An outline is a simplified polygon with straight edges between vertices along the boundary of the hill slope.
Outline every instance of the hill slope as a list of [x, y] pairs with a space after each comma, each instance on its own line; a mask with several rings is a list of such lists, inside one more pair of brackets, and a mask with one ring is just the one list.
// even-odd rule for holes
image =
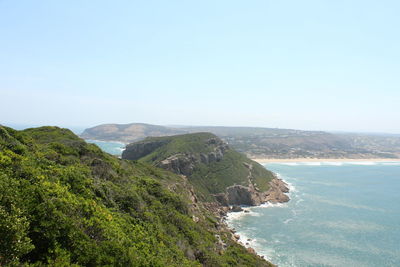
[[255, 205], [268, 201], [288, 201], [287, 196], [277, 190], [276, 183], [281, 183], [272, 173], [264, 168], [259, 164], [249, 159], [244, 155], [233, 150], [229, 146], [216, 136], [210, 133], [196, 133], [165, 137], [150, 137], [138, 142], [128, 145], [121, 158], [135, 160], [148, 163], [187, 176], [189, 181], [194, 187], [196, 193], [203, 201], [213, 201], [217, 200], [224, 205], [232, 204]]
[[88, 144], [68, 130], [55, 127], [44, 127], [19, 131], [0, 126], [0, 265], [49, 266], [226, 266], [270, 266], [269, 263], [250, 253], [246, 249], [232, 241], [232, 236], [215, 217], [204, 209], [201, 203], [194, 203], [191, 188], [182, 177], [144, 163], [121, 160], [103, 152], [95, 145]]

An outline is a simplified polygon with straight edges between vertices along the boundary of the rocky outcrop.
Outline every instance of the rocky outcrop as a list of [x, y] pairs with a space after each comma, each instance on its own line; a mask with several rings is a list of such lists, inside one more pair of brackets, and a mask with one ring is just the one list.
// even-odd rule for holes
[[188, 176], [192, 174], [195, 167], [195, 165], [198, 161], [196, 157], [193, 155], [189, 155], [177, 154], [172, 156], [171, 156], [164, 160], [163, 160], [156, 165], [158, 167], [171, 171], [175, 173], [184, 175]]
[[266, 192], [265, 199], [264, 197], [265, 202], [278, 203], [288, 202], [290, 200], [288, 196], [284, 193], [288, 193], [289, 191], [288, 185], [285, 182], [278, 178], [274, 178], [270, 183], [270, 189]]
[[[192, 154], [176, 154], [169, 157], [163, 160], [156, 164], [156, 166], [182, 175], [190, 176], [193, 172], [197, 164], [201, 163], [206, 164], [210, 164], [214, 162], [219, 161], [223, 158], [225, 152], [229, 149], [228, 145], [221, 140], [217, 138], [212, 138], [207, 140], [206, 144], [214, 147], [213, 151], [208, 153]], [[157, 150], [159, 144], [158, 143], [153, 146]], [[143, 147], [139, 147], [137, 149], [139, 150]], [[131, 153], [139, 153], [135, 151]]]
[[285, 193], [289, 192], [289, 189], [286, 183], [280, 179], [276, 178], [270, 182], [270, 189], [265, 192], [261, 192], [257, 190], [252, 186], [234, 185], [227, 188], [225, 193], [222, 193], [214, 195], [216, 199], [222, 206], [239, 205], [256, 206], [266, 202], [277, 203], [281, 203], [289, 201], [289, 197]]
[[216, 161], [220, 161], [223, 157], [225, 153], [229, 148], [229, 146], [220, 139], [218, 138], [211, 138], [207, 140], [206, 144], [210, 146], [214, 146], [214, 151], [211, 152], [207, 154], [203, 153], [200, 154], [200, 161], [204, 164], [208, 164], [212, 163]]
[[[185, 154], [181, 153], [173, 155], [157, 163], [156, 166], [176, 173], [189, 176], [193, 173], [193, 171], [197, 164], [201, 163], [206, 164], [210, 164], [214, 162], [222, 160], [225, 153], [230, 147], [219, 138], [211, 138], [205, 141], [205, 146], [211, 147], [211, 151], [207, 153], [199, 153]], [[152, 140], [139, 142], [128, 145], [122, 154], [122, 159], [137, 160], [153, 152], [169, 142], [166, 138], [165, 140]]]
[[235, 185], [228, 187], [226, 190], [226, 196], [228, 200], [228, 204], [231, 205], [244, 205], [253, 206], [260, 205], [262, 202], [262, 198], [261, 193], [257, 192], [255, 189], [248, 187], [240, 185]]

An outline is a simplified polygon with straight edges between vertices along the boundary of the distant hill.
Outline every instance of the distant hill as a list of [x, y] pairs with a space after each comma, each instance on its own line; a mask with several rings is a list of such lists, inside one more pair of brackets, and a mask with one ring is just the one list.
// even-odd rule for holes
[[234, 241], [234, 236], [224, 223], [200, 202], [196, 200], [192, 187], [183, 177], [145, 163], [122, 160], [103, 152], [95, 145], [87, 143], [68, 130], [55, 127], [42, 127], [18, 131], [0, 126], [0, 266], [199, 266], [273, 266], [271, 264]]
[[[81, 137], [88, 139], [92, 139], [128, 142], [142, 140], [148, 136], [165, 136], [184, 133], [207, 132], [213, 133], [225, 141], [233, 148], [240, 152], [244, 153], [251, 158], [353, 158], [357, 159], [368, 158], [400, 158], [400, 136], [396, 135], [374, 134], [336, 133], [332, 133], [320, 131], [307, 131], [287, 129], [248, 127], [203, 126], [189, 127], [190, 126], [170, 128], [171, 127], [142, 124], [116, 125], [112, 123], [112, 127], [108, 125], [101, 125], [85, 130]], [[139, 130], [125, 130], [131, 127], [141, 129]]]
[[258, 205], [267, 201], [278, 202], [283, 202], [289, 199], [275, 186], [281, 182], [272, 173], [256, 162], [252, 161], [244, 155], [235, 151], [219, 138], [213, 134], [209, 133], [194, 133], [188, 134], [164, 137], [149, 137], [142, 141], [130, 144], [126, 148], [122, 155], [122, 159], [136, 160], [150, 164], [183, 175], [187, 176], [189, 182], [193, 185], [196, 194], [202, 201], [213, 201], [217, 200], [223, 205]]
[[179, 129], [172, 128], [163, 126], [153, 125], [141, 123], [133, 123], [129, 124], [105, 124], [86, 129], [85, 129], [81, 135], [81, 137], [85, 139], [89, 139], [105, 141], [118, 141], [126, 143], [134, 142], [145, 138], [149, 136], [165, 136], [186, 133], [186, 131]]

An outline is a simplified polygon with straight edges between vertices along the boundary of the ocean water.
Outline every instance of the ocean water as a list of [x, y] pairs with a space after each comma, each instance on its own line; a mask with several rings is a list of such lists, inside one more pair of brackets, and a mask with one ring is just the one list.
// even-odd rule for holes
[[291, 191], [289, 195], [291, 199], [288, 203], [274, 205], [268, 204], [258, 207], [247, 208], [250, 213], [229, 213], [227, 220], [229, 225], [237, 230], [241, 237], [240, 241], [249, 246], [278, 266], [400, 266], [400, 162], [324, 163], [308, 163], [266, 164], [266, 168], [277, 173], [290, 184]]
[[121, 142], [113, 142], [94, 140], [85, 140], [86, 142], [95, 144], [99, 146], [102, 150], [113, 155], [120, 156], [125, 148], [126, 144], [125, 144]]

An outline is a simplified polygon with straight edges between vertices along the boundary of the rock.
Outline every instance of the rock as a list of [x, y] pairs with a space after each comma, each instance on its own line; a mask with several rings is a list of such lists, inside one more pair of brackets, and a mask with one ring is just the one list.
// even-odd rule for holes
[[251, 211], [247, 210], [244, 210], [245, 213], [249, 213]]
[[227, 247], [227, 244], [222, 240], [220, 235], [216, 234], [215, 236], [217, 239], [216, 246], [217, 244], [217, 246], [220, 251], [224, 251]]
[[182, 174], [188, 176], [192, 174], [195, 166], [196, 160], [197, 159], [190, 155], [176, 154], [165, 159], [158, 163], [156, 166], [176, 173], [178, 174]]
[[281, 191], [285, 193], [288, 193], [289, 191], [288, 185], [280, 179], [276, 178], [272, 180], [271, 183], [272, 186], [279, 189]]
[[247, 241], [251, 241], [253, 239], [248, 238]]
[[233, 237], [237, 240], [241, 239], [240, 238], [240, 236], [236, 234], [234, 234]]
[[233, 208], [230, 209], [230, 211], [235, 212], [240, 212], [244, 210], [239, 206], [235, 205], [231, 207]]
[[229, 206], [229, 203], [228, 198], [226, 193], [218, 193], [220, 194], [215, 194], [214, 196], [217, 201], [223, 206]]
[[250, 247], [246, 249], [248, 250], [247, 251], [252, 254], [257, 255], [254, 249]]
[[264, 200], [265, 202], [278, 203], [288, 202], [290, 200], [288, 196], [284, 193], [288, 192], [289, 190], [286, 183], [284, 183], [281, 179], [275, 178], [270, 183], [270, 189], [265, 193]]
[[251, 188], [245, 186], [239, 185], [235, 185], [228, 187], [226, 190], [228, 202], [231, 205], [246, 205], [251, 206], [260, 205], [262, 202], [259, 192]]
[[200, 161], [204, 164], [209, 164], [208, 155], [207, 155], [203, 153], [201, 153], [200, 156]]

